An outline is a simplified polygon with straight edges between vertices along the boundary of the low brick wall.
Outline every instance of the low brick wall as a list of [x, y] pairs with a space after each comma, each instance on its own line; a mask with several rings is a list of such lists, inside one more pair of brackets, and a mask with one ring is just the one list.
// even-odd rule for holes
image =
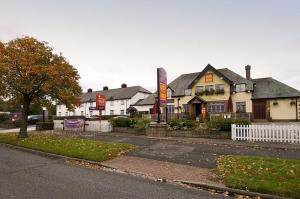
[[126, 127], [113, 127], [113, 130], [111, 131], [118, 133], [125, 133], [137, 135], [146, 135], [146, 129], [138, 129]]

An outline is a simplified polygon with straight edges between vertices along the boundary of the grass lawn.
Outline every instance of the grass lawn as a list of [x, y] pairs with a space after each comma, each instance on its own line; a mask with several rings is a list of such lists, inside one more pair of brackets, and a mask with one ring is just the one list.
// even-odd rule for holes
[[229, 187], [253, 191], [272, 194], [282, 196], [296, 198], [300, 198], [300, 160], [290, 160], [273, 158], [261, 157], [235, 156], [221, 156], [218, 160], [217, 173], [222, 176], [224, 181], [225, 185]]
[[17, 134], [13, 134], [0, 134], [0, 143], [5, 143], [28, 148], [51, 153], [63, 155], [71, 157], [80, 158], [88, 160], [99, 161], [104, 161], [115, 157], [122, 153], [134, 148], [133, 145], [117, 143], [97, 141], [85, 139], [71, 138], [57, 135], [49, 134], [29, 134], [29, 137], [25, 139], [21, 139], [17, 137]]

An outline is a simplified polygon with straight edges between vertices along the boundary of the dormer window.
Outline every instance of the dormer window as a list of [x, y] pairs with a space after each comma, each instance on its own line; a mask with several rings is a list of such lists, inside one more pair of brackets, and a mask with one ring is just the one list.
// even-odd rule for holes
[[192, 90], [190, 89], [186, 89], [185, 88], [184, 93], [186, 96], [191, 96], [192, 94]]
[[167, 91], [167, 98], [172, 98], [172, 91], [173, 90], [169, 89]]
[[245, 92], [246, 90], [246, 84], [237, 84], [235, 87], [235, 91], [238, 92]]

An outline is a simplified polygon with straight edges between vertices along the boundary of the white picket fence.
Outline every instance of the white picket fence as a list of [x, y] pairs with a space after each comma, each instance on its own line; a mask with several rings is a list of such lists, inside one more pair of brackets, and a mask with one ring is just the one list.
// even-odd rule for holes
[[232, 140], [245, 140], [254, 141], [275, 142], [300, 143], [300, 125], [298, 124], [293, 124], [281, 125], [277, 124], [259, 125], [237, 125], [233, 124], [232, 126], [231, 135]]

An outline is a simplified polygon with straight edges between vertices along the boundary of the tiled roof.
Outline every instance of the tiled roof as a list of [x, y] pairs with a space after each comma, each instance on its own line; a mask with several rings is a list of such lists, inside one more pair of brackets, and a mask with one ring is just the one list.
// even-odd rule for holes
[[150, 105], [154, 105], [155, 101], [156, 96], [157, 98], [157, 93], [152, 93], [152, 94], [148, 96], [148, 97], [144, 99], [139, 101], [135, 104], [133, 105], [136, 106]]
[[83, 93], [81, 98], [81, 102], [87, 102], [91, 100], [95, 102], [96, 94], [101, 94], [106, 96], [106, 99], [107, 101], [114, 100], [129, 99], [133, 97], [136, 93], [141, 92], [151, 94], [151, 92], [139, 86], [135, 86], [131, 87], [121, 88], [105, 90], [90, 92]]
[[300, 91], [297, 90], [287, 85], [272, 78], [262, 78], [258, 79], [253, 79], [252, 81], [256, 84], [255, 87], [253, 94], [252, 99], [264, 99], [281, 98], [300, 97]]
[[216, 69], [225, 76], [235, 84], [246, 84], [246, 88], [247, 90], [251, 90], [252, 92], [253, 88], [253, 83], [252, 81], [245, 78], [234, 72], [227, 68], [222, 68], [224, 69]]

